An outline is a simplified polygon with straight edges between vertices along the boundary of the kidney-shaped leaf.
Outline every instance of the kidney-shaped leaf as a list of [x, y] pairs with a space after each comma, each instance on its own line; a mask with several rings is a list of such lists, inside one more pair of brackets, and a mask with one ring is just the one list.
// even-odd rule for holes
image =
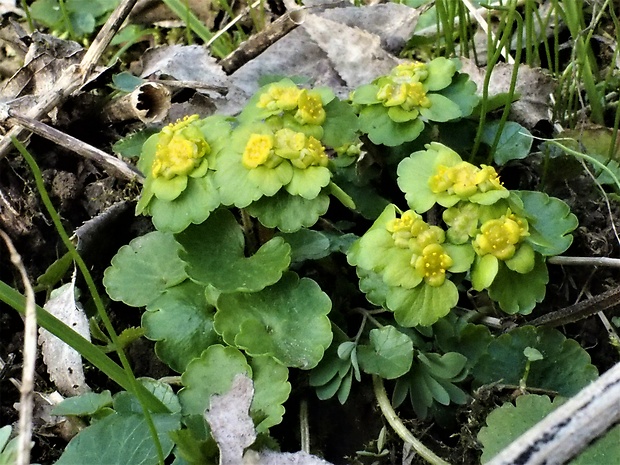
[[128, 245], [121, 247], [111, 262], [111, 266], [105, 270], [103, 282], [108, 294], [113, 300], [122, 301], [128, 305], [136, 307], [146, 306], [157, 298], [168, 288], [178, 284], [186, 279], [185, 264], [179, 257], [180, 246], [171, 234], [155, 231], [132, 240]]
[[362, 370], [368, 373], [378, 375], [383, 378], [388, 379], [393, 379], [403, 375], [411, 368], [413, 357], [413, 344], [411, 339], [406, 335], [402, 333], [392, 326], [385, 326], [381, 328], [371, 330], [369, 335], [370, 341], [370, 345], [360, 345], [357, 349], [357, 354], [359, 363]]
[[531, 362], [529, 374], [527, 378], [527, 386], [555, 391], [564, 396], [574, 395], [597, 377], [597, 368], [590, 363], [590, 356], [575, 340], [567, 339], [558, 331], [552, 328], [524, 326], [502, 335], [490, 343], [486, 354], [482, 355], [473, 370], [474, 377], [479, 384], [486, 384], [500, 381], [505, 384], [518, 385], [525, 372], [527, 358], [523, 352], [528, 347], [536, 349], [543, 355], [543, 359]]
[[187, 272], [192, 280], [202, 284], [209, 284], [223, 292], [255, 292], [278, 281], [290, 262], [290, 247], [282, 238], [276, 237], [267, 242], [251, 257], [244, 256], [244, 239], [242, 230], [230, 211], [222, 209], [215, 212], [202, 224], [190, 227], [175, 237], [184, 248], [180, 255], [188, 264]]
[[534, 191], [515, 191], [516, 195], [522, 200], [529, 224], [529, 231], [530, 235], [527, 240], [535, 250], [545, 256], [551, 256], [560, 254], [567, 250], [573, 241], [571, 233], [578, 225], [577, 217], [571, 213], [568, 205], [561, 200], [550, 196], [542, 192]]
[[214, 308], [206, 303], [204, 287], [197, 285], [189, 280], [177, 286], [168, 289], [156, 300], [147, 306], [147, 310], [142, 317], [142, 325], [146, 332], [146, 337], [156, 341], [155, 350], [158, 357], [175, 371], [182, 373], [193, 358], [200, 356], [203, 351], [218, 340], [218, 336], [213, 327], [213, 320]]
[[249, 293], [222, 294], [218, 300], [215, 322], [215, 328], [223, 337], [225, 342], [243, 349], [252, 356], [269, 355], [286, 366], [307, 369], [315, 367], [321, 359], [325, 350], [330, 344], [332, 339], [331, 324], [327, 315], [331, 308], [331, 302], [329, 298], [313, 280], [305, 278], [300, 279], [294, 272], [285, 273], [279, 282], [259, 292]]

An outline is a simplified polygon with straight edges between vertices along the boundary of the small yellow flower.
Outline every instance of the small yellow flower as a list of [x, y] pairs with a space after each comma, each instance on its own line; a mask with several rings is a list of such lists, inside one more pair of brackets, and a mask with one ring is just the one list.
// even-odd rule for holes
[[306, 145], [306, 135], [288, 128], [277, 130], [275, 136], [275, 146], [274, 151], [276, 155], [288, 159], [298, 158], [301, 152]]
[[429, 178], [429, 187], [433, 193], [439, 193], [446, 192], [457, 196], [464, 199], [470, 197], [478, 192], [486, 192], [492, 190], [500, 190], [504, 189], [494, 168], [484, 165], [481, 169], [467, 162], [463, 161], [453, 166], [449, 167], [441, 165], [437, 167], [436, 174]]
[[421, 255], [417, 256], [414, 255], [415, 261], [413, 264], [415, 269], [424, 279], [429, 286], [438, 287], [444, 283], [447, 269], [453, 265], [453, 261], [440, 244], [434, 243], [426, 246], [423, 250]]
[[415, 83], [406, 84], [407, 94], [406, 100], [403, 104], [403, 108], [406, 110], [410, 110], [417, 107], [430, 108], [431, 102], [427, 96], [423, 86], [420, 82], [413, 82]]
[[426, 66], [427, 65], [421, 62], [414, 61], [410, 62], [401, 64], [394, 68], [390, 74], [398, 81], [404, 80], [404, 79], [410, 82], [415, 82], [424, 81], [428, 76], [428, 71]]
[[188, 176], [199, 167], [205, 170], [207, 161], [203, 157], [211, 150], [201, 131], [191, 123], [199, 119], [199, 115], [192, 115], [163, 128], [159, 136], [154, 160], [151, 169], [151, 173], [154, 178], [160, 177], [169, 180], [177, 176]]
[[381, 87], [377, 94], [377, 99], [382, 101], [384, 106], [388, 107], [393, 106], [397, 106], [401, 105], [406, 102], [407, 96], [407, 86], [404, 84], [396, 85], [392, 83], [388, 83]]
[[300, 91], [299, 97], [297, 101], [298, 110], [295, 115], [295, 119], [302, 124], [306, 124], [321, 125], [325, 121], [326, 115], [320, 95], [314, 92], [309, 92], [305, 89]]
[[478, 175], [478, 189], [482, 192], [486, 192], [492, 190], [500, 190], [504, 188], [494, 167], [485, 165], [481, 165], [481, 169]]
[[401, 218], [396, 218], [389, 221], [386, 225], [387, 231], [391, 233], [396, 246], [403, 248], [410, 248], [412, 244], [412, 240], [416, 238], [430, 227], [420, 216], [412, 210], [408, 210], [401, 215]]
[[479, 233], [473, 242], [474, 249], [478, 255], [483, 255], [490, 254], [501, 260], [507, 260], [513, 257], [516, 251], [516, 247], [528, 234], [529, 236], [527, 221], [513, 214], [508, 210], [507, 214], [499, 218], [486, 221], [481, 227]]
[[305, 169], [310, 166], [318, 166], [327, 167], [329, 160], [325, 152], [325, 147], [315, 137], [310, 136], [306, 138], [305, 147], [299, 152], [299, 157], [291, 159], [291, 163], [296, 167], [301, 169]]
[[252, 169], [257, 167], [266, 163], [269, 158], [272, 149], [274, 145], [274, 138], [272, 135], [256, 134], [252, 134], [247, 143], [242, 158], [242, 165], [248, 169]]
[[301, 92], [297, 87], [291, 86], [282, 86], [274, 83], [268, 90], [261, 95], [257, 106], [271, 111], [282, 110], [280, 111], [292, 110], [296, 108], [298, 104], [298, 99]]

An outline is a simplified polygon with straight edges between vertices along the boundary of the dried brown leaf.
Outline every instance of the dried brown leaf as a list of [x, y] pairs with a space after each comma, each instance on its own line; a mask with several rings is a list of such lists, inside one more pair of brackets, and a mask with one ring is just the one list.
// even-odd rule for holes
[[[531, 130], [538, 122], [550, 119], [551, 104], [550, 97], [555, 87], [555, 81], [540, 68], [534, 68], [521, 64], [518, 69], [515, 92], [521, 95], [519, 100], [512, 103], [510, 115], [510, 119], [515, 121]], [[492, 97], [509, 91], [512, 73], [515, 65], [500, 63], [493, 68], [489, 83], [488, 96]], [[462, 59], [463, 65], [461, 72], [467, 73], [477, 85], [479, 95], [482, 95], [483, 84], [487, 68], [478, 68], [472, 60]]]

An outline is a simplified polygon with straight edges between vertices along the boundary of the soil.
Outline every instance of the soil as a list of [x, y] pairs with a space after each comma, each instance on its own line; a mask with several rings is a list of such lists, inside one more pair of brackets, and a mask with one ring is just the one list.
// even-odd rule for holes
[[[118, 248], [151, 228], [149, 219], [133, 216], [133, 200], [138, 192], [135, 186], [109, 176], [92, 164], [34, 137], [29, 148], [37, 156], [48, 191], [62, 218], [66, 231], [73, 231], [114, 204], [122, 206], [93, 231], [84, 235], [81, 250], [96, 279], [100, 280], [103, 271]], [[310, 389], [294, 392], [289, 401], [284, 423], [272, 430], [283, 449], [296, 450], [299, 439], [294, 432], [301, 399], [309, 401], [313, 448], [334, 463], [352, 463], [355, 457], [362, 463], [400, 463], [402, 442], [388, 434], [388, 453], [380, 457], [357, 457], [356, 451], [371, 450], [383, 424], [369, 388], [355, 385], [350, 401], [343, 407], [336, 401], [319, 402]], [[8, 233], [22, 257], [32, 282], [44, 273], [47, 267], [64, 253], [64, 248], [40, 201], [32, 176], [19, 156], [13, 153], [0, 162], [0, 190], [4, 204], [0, 210], [0, 227]], [[567, 256], [617, 256], [620, 248], [609, 219], [614, 218], [619, 228], [620, 208], [616, 202], [607, 204], [585, 173], [565, 182], [562, 173], [556, 173], [557, 178], [546, 179], [546, 191], [565, 200], [579, 219], [580, 224]], [[487, 413], [507, 393], [495, 392], [475, 399], [460, 410], [461, 434], [450, 439], [438, 425], [413, 421], [407, 425], [430, 442], [442, 438], [436, 450], [446, 449], [445, 456], [452, 456], [452, 463], [472, 463], [477, 460], [475, 436]], [[617, 273], [605, 268], [551, 266], [547, 297], [537, 312], [554, 310], [571, 304], [583, 294], [595, 295], [620, 284]], [[19, 418], [14, 407], [20, 395], [10, 379], [20, 379], [23, 325], [20, 315], [3, 304], [0, 313], [0, 358], [7, 363], [0, 377], [0, 412], [2, 424], [12, 424]], [[564, 328], [564, 334], [575, 339], [588, 351], [600, 372], [604, 371], [616, 361], [617, 353], [609, 342], [605, 329], [596, 316]], [[60, 455], [66, 443], [65, 433], [57, 426], [40, 421], [34, 432], [33, 463], [53, 463]], [[141, 340], [130, 346], [129, 354], [138, 376], [160, 377], [173, 374], [155, 358], [151, 341]], [[514, 187], [537, 188], [540, 184], [535, 161], [506, 168], [504, 175]], [[23, 286], [15, 269], [10, 262], [5, 248], [0, 253], [0, 279], [21, 290]], [[139, 324], [139, 313], [115, 312], [113, 304], [110, 310], [118, 329]], [[50, 380], [40, 359], [37, 366], [36, 391], [50, 394], [55, 388]], [[87, 370], [87, 382], [95, 390], [116, 388], [95, 370]], [[37, 294], [38, 304], [43, 304], [46, 292]]]
[[[139, 187], [111, 176], [94, 164], [33, 135], [28, 147], [39, 163], [47, 189], [67, 231], [71, 232], [115, 205], [116, 210], [94, 228], [87, 228], [80, 238], [80, 251], [92, 272], [96, 282], [100, 282], [104, 270], [119, 247], [152, 228], [149, 219], [132, 215]], [[376, 451], [376, 441], [384, 422], [374, 400], [372, 392], [367, 384], [354, 384], [350, 399], [344, 407], [334, 400], [320, 402], [310, 387], [301, 387], [294, 391], [286, 405], [287, 414], [283, 423], [271, 430], [283, 450], [299, 450], [298, 414], [302, 401], [308, 402], [313, 451], [336, 464], [355, 463], [403, 464], [402, 442], [387, 426], [386, 454], [360, 456], [357, 451]], [[565, 255], [588, 257], [618, 257], [620, 252], [620, 242], [613, 227], [620, 228], [620, 204], [615, 200], [607, 201], [580, 165], [563, 159], [554, 161], [543, 170], [541, 161], [535, 156], [505, 168], [502, 176], [510, 188], [542, 190], [567, 202], [579, 220], [573, 243]], [[0, 228], [8, 234], [22, 258], [31, 281], [35, 282], [51, 264], [66, 252], [42, 203], [29, 168], [16, 151], [0, 160]], [[490, 409], [511, 395], [507, 392], [493, 391], [481, 393], [457, 413], [461, 433], [452, 437], [438, 425], [409, 419], [407, 426], [419, 437], [453, 464], [477, 463], [479, 453], [475, 437]], [[534, 311], [537, 315], [562, 308], [620, 285], [620, 275], [611, 268], [550, 266], [550, 280], [545, 301]], [[6, 365], [0, 372], [0, 425], [16, 424], [18, 417], [15, 405], [19, 400], [19, 392], [13, 382], [21, 377], [23, 323], [19, 313], [0, 302], [0, 360]], [[588, 352], [601, 373], [617, 362], [618, 352], [610, 343], [606, 329], [596, 316], [562, 328], [565, 335], [578, 341]], [[51, 464], [58, 459], [70, 437], [61, 425], [49, 424], [41, 418], [34, 428], [32, 463]], [[60, 129], [108, 152], [118, 137], [114, 127], [83, 124], [84, 117], [66, 119]], [[139, 339], [128, 351], [137, 376], [161, 377], [175, 374], [155, 358], [152, 342]], [[23, 287], [19, 274], [10, 261], [4, 244], [0, 244], [0, 279], [21, 291]], [[120, 308], [110, 303], [109, 310], [117, 330], [140, 324], [139, 312], [115, 311]], [[94, 391], [118, 388], [96, 370], [86, 368], [87, 383]], [[35, 390], [46, 395], [56, 389], [50, 381], [43, 362], [38, 359]], [[41, 305], [45, 302], [46, 292], [38, 292], [36, 301]], [[404, 418], [416, 418], [413, 413], [404, 408], [400, 412]], [[609, 319], [620, 315], [618, 308], [606, 313]], [[415, 456], [409, 464], [425, 463]], [[537, 135], [551, 137], [551, 132], [544, 131]], [[547, 174], [543, 180], [540, 175], [544, 170]]]

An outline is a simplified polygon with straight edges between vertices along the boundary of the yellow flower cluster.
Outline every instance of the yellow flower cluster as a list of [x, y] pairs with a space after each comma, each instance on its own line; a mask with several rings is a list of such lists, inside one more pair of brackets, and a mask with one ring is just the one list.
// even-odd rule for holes
[[321, 125], [325, 121], [326, 115], [320, 95], [314, 92], [292, 86], [273, 84], [261, 95], [257, 107], [271, 111], [291, 111], [297, 109], [294, 118], [301, 124]]
[[480, 232], [473, 242], [474, 249], [478, 255], [483, 255], [490, 254], [501, 260], [508, 260], [514, 256], [518, 245], [525, 237], [529, 235], [528, 231], [529, 227], [527, 221], [523, 218], [517, 216], [508, 209], [507, 213], [499, 218], [488, 220], [480, 226]]
[[377, 94], [377, 99], [381, 101], [385, 107], [400, 106], [405, 110], [410, 111], [419, 108], [430, 108], [431, 102], [426, 95], [426, 91], [421, 81], [425, 80], [428, 76], [428, 72], [424, 63], [414, 62], [397, 66], [392, 72], [378, 83], [380, 88]]
[[492, 190], [505, 190], [499, 179], [498, 174], [492, 166], [483, 165], [479, 168], [467, 162], [463, 161], [453, 166], [449, 167], [442, 165], [438, 166], [436, 174], [429, 178], [429, 187], [433, 193], [439, 193], [446, 192], [451, 195], [455, 195], [461, 198], [465, 199], [479, 192], [483, 193]]
[[178, 176], [196, 175], [196, 170], [203, 174], [207, 172], [208, 164], [205, 155], [210, 151], [210, 147], [200, 130], [192, 123], [199, 119], [199, 115], [193, 115], [163, 128], [159, 136], [154, 160], [151, 169], [151, 173], [154, 178], [160, 177], [168, 180]]
[[262, 165], [272, 169], [287, 159], [296, 168], [305, 169], [311, 166], [327, 166], [328, 160], [324, 146], [315, 138], [287, 128], [277, 130], [274, 134], [252, 134], [246, 144], [242, 159], [243, 166], [250, 170]]
[[447, 269], [453, 265], [453, 260], [445, 251], [441, 244], [445, 241], [445, 233], [440, 227], [428, 225], [422, 217], [409, 209], [398, 218], [391, 220], [386, 224], [387, 231], [391, 233], [396, 247], [406, 248], [412, 251], [411, 265], [418, 274], [431, 286], [441, 286], [444, 282]]

